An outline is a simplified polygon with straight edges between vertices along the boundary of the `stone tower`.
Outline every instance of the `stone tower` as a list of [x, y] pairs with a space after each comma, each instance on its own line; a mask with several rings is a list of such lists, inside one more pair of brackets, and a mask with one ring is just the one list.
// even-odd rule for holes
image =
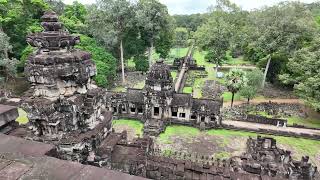
[[34, 96], [55, 100], [62, 96], [71, 96], [76, 93], [86, 93], [91, 87], [91, 77], [96, 74], [96, 68], [91, 58], [90, 54], [86, 52], [73, 50], [73, 47], [80, 42], [79, 36], [72, 36], [66, 31], [62, 30], [63, 24], [58, 21], [58, 16], [53, 12], [46, 12], [42, 17], [42, 25], [44, 29], [44, 32], [37, 33], [27, 36], [27, 42], [32, 46], [38, 48], [36, 54], [30, 57], [25, 69], [25, 72], [28, 77], [28, 80], [32, 83], [33, 93]]
[[146, 113], [147, 117], [146, 118], [162, 119], [166, 118], [167, 114], [169, 113], [167, 108], [170, 103], [171, 99], [172, 101], [172, 96], [174, 92], [173, 87], [173, 80], [169, 66], [164, 63], [162, 59], [160, 59], [152, 66], [146, 78], [145, 87], [145, 100], [146, 108], [148, 113]]
[[171, 112], [169, 106], [171, 103], [174, 92], [173, 85], [173, 80], [169, 66], [164, 63], [162, 59], [160, 59], [152, 66], [147, 76], [144, 91], [145, 115], [144, 113], [145, 119], [145, 127], [144, 132], [149, 135], [155, 135], [162, 131], [164, 126], [165, 121], [169, 116]]
[[[58, 137], [69, 132], [76, 131], [86, 132], [93, 129], [104, 119], [105, 95], [105, 90], [98, 88], [93, 84], [91, 79], [96, 73], [96, 67], [89, 53], [83, 51], [72, 49], [76, 44], [80, 42], [79, 36], [73, 36], [63, 29], [63, 24], [58, 21], [58, 17], [54, 12], [50, 11], [44, 14], [41, 18], [44, 31], [27, 36], [27, 42], [32, 46], [37, 48], [37, 51], [32, 55], [29, 58], [25, 68], [25, 73], [32, 85], [31, 92], [31, 96], [24, 101], [23, 106], [28, 113], [28, 117], [30, 121], [32, 129], [37, 136]], [[109, 129], [111, 128], [111, 123]]]

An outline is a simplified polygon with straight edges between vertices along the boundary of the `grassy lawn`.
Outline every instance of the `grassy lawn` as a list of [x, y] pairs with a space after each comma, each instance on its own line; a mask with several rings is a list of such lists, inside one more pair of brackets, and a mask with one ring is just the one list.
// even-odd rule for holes
[[232, 57], [229, 51], [228, 51], [226, 56], [227, 58], [227, 62], [226, 60], [225, 64], [230, 65], [251, 65], [253, 64], [249, 61], [245, 61], [243, 57], [244, 56], [242, 56], [235, 58]]
[[158, 138], [159, 138], [160, 141], [167, 144], [171, 144], [173, 143], [170, 139], [170, 137], [175, 136], [181, 136], [185, 138], [187, 137], [190, 138], [194, 137], [200, 134], [200, 130], [196, 128], [185, 126], [175, 125], [171, 125], [173, 126], [168, 126], [165, 130], [165, 132], [160, 134]]
[[[217, 130], [210, 130], [202, 132], [196, 128], [185, 126], [179, 126], [173, 125], [175, 126], [168, 126], [164, 133], [160, 134], [159, 139], [162, 143], [170, 144], [175, 143], [172, 141], [172, 137], [178, 137], [178, 139], [193, 139], [198, 137], [204, 134], [210, 137], [216, 137], [223, 140], [222, 144], [217, 144], [217, 146], [225, 147], [229, 147], [233, 145], [238, 140], [244, 140], [249, 137], [255, 138], [258, 134], [256, 133], [240, 131], [228, 130], [221, 129]], [[266, 135], [261, 135], [263, 136], [272, 137], [276, 139], [279, 147], [292, 151], [294, 153], [293, 156], [296, 159], [300, 159], [304, 155], [308, 155], [313, 163], [317, 162], [316, 157], [320, 155], [320, 141], [306, 139], [300, 138], [289, 137]], [[213, 155], [216, 158], [221, 158], [219, 159], [230, 157], [231, 152], [226, 151], [224, 152], [218, 152]], [[210, 142], [202, 142], [205, 143], [211, 143]]]
[[183, 89], [183, 93], [190, 94], [192, 93], [193, 88], [191, 87], [184, 87]]
[[130, 59], [129, 59], [127, 63], [127, 67], [131, 69], [135, 69], [135, 64], [133, 60], [133, 58], [132, 58]]
[[288, 125], [299, 124], [299, 125], [303, 125], [307, 127], [318, 128], [320, 128], [320, 119], [306, 118], [307, 119], [303, 118], [302, 118], [294, 116], [295, 117], [289, 117], [284, 119], [287, 119], [288, 123]]
[[205, 80], [204, 78], [196, 78], [194, 82], [193, 88], [194, 92], [194, 96], [192, 97], [197, 98], [202, 98], [202, 88], [204, 84]]
[[172, 48], [170, 51], [169, 57], [177, 58], [184, 57], [186, 56], [189, 48]]
[[[293, 116], [291, 117], [283, 117], [280, 119], [286, 119], [288, 125], [298, 124], [299, 125], [303, 125], [307, 127], [314, 128], [320, 128], [320, 119], [312, 118], [302, 118], [297, 116]], [[268, 114], [267, 112], [263, 111], [250, 111], [248, 114], [258, 115], [263, 116], [269, 118], [273, 118], [273, 116]]]
[[143, 134], [143, 123], [141, 123], [141, 122], [137, 120], [125, 119], [121, 119], [117, 120], [114, 120], [112, 123], [113, 128], [115, 126], [124, 126], [122, 125], [128, 126], [134, 129], [135, 130], [135, 134], [136, 134], [141, 137]]
[[[222, 95], [224, 102], [228, 102], [231, 101], [232, 97], [232, 93], [230, 92], [224, 92]], [[242, 100], [242, 98], [239, 93], [236, 93], [234, 96], [234, 101], [238, 101]]]
[[27, 114], [23, 109], [19, 108], [18, 109], [19, 117], [16, 119], [17, 123], [18, 121], [20, 125], [23, 124], [27, 124], [29, 121], [27, 115]]
[[177, 71], [171, 71], [171, 75], [173, 79], [173, 81], [176, 79], [177, 75]]
[[126, 88], [122, 86], [118, 86], [120, 87], [117, 87], [110, 89], [111, 91], [116, 92], [126, 92]]
[[[172, 48], [170, 51], [170, 52], [168, 57], [164, 59], [164, 62], [167, 64], [173, 64], [175, 58], [183, 57], [186, 56], [188, 49], [189, 48]], [[154, 51], [152, 57], [152, 58], [154, 62], [160, 58], [160, 55]]]
[[134, 85], [134, 88], [139, 89], [143, 89], [145, 85], [145, 81], [142, 81]]
[[[320, 141], [305, 139], [301, 138], [287, 137], [279, 136], [261, 135], [263, 136], [267, 136], [272, 137], [276, 139], [278, 144], [288, 147], [292, 148], [297, 154], [294, 156], [298, 158], [300, 156], [305, 155], [309, 155], [310, 157], [314, 157], [317, 155], [315, 154], [320, 154]], [[254, 138], [258, 135], [256, 133], [244, 132], [240, 131], [224, 130], [210, 130], [206, 132], [210, 135], [215, 135], [227, 137], [238, 137], [236, 136], [248, 137], [250, 136]]]

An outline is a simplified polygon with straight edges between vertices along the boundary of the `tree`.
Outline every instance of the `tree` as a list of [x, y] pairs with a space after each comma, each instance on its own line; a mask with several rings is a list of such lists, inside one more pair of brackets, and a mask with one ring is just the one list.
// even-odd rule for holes
[[284, 74], [280, 76], [280, 80], [286, 84], [294, 84], [294, 88], [297, 94], [303, 99], [314, 109], [317, 111], [320, 111], [320, 60], [319, 62], [320, 54], [320, 49], [319, 45], [320, 43], [320, 39], [316, 38], [313, 42], [310, 47], [306, 47], [299, 50], [294, 54], [292, 58], [290, 58], [287, 65], [288, 67], [289, 73]]
[[207, 14], [192, 14], [190, 15], [173, 15], [173, 19], [174, 17], [176, 27], [181, 27], [185, 28], [190, 32], [195, 32], [199, 26], [200, 26], [205, 22]]
[[44, 11], [48, 9], [48, 5], [42, 0], [0, 0], [0, 25], [3, 32], [7, 34], [10, 39], [10, 43], [12, 46], [12, 52], [9, 53], [9, 58], [14, 57], [18, 59], [20, 58], [20, 54], [27, 45], [25, 38], [27, 34], [32, 32], [41, 31], [42, 29], [40, 25], [40, 18], [43, 14]]
[[45, 2], [49, 5], [51, 10], [52, 10], [59, 15], [62, 15], [64, 11], [65, 5], [61, 0], [45, 0]]
[[[317, 27], [316, 22], [310, 11], [306, 7], [304, 4], [297, 2], [283, 2], [285, 3], [280, 3], [274, 6], [255, 11], [250, 13], [250, 36], [251, 42], [248, 46], [252, 48], [253, 47], [254, 52], [259, 54], [261, 54], [257, 56], [263, 55], [263, 57], [272, 57], [274, 54], [279, 53], [284, 55], [284, 57], [291, 57], [298, 50], [302, 48], [306, 45], [310, 43], [317, 32]], [[270, 63], [265, 63], [271, 65], [273, 60], [269, 58]], [[273, 69], [266, 66], [266, 70], [269, 69]]]
[[138, 4], [137, 5], [136, 18], [138, 22], [138, 26], [142, 27], [143, 31], [143, 36], [144, 34], [146, 38], [149, 45], [148, 53], [149, 67], [151, 67], [152, 63], [152, 53], [154, 45], [154, 42], [158, 39], [159, 39], [161, 31], [166, 29], [170, 23], [170, 17], [168, 13], [167, 7], [159, 2], [158, 0], [139, 0]]
[[89, 52], [92, 56], [93, 61], [96, 63], [97, 70], [97, 74], [94, 79], [99, 87], [107, 87], [114, 78], [116, 75], [116, 64], [117, 64], [116, 60], [111, 54], [106, 51], [104, 47], [98, 44], [95, 39], [89, 37], [84, 35], [80, 36], [81, 41], [79, 45], [76, 46], [77, 49], [80, 49]]
[[229, 2], [230, 1], [219, 0], [216, 7], [212, 11], [207, 22], [200, 27], [195, 34], [195, 38], [198, 45], [201, 49], [208, 51], [206, 58], [211, 62], [216, 63], [216, 72], [218, 71], [218, 67], [221, 66], [223, 61], [225, 60], [227, 51], [229, 50], [232, 33], [234, 26], [231, 22], [230, 16], [232, 12], [237, 10], [234, 5]]
[[167, 58], [169, 54], [172, 47], [173, 41], [173, 35], [174, 37], [173, 31], [173, 27], [170, 25], [169, 24], [168, 28], [164, 29], [160, 32], [159, 37], [155, 42], [155, 46], [156, 54], [157, 52], [160, 56], [160, 58]]
[[10, 78], [14, 78], [16, 74], [16, 70], [17, 60], [13, 58], [11, 59], [9, 58], [8, 53], [10, 50], [11, 52], [12, 47], [9, 42], [9, 38], [5, 33], [0, 30], [0, 71], [1, 69], [0, 75], [0, 79], [5, 83], [3, 84], [7, 84], [7, 83]]
[[72, 33], [84, 33], [87, 28], [86, 24], [85, 23], [85, 19], [87, 15], [88, 14], [85, 6], [80, 3], [76, 1], [74, 1], [72, 5], [66, 5], [62, 14], [60, 17], [60, 19], [64, 24], [65, 27]]
[[134, 61], [136, 70], [138, 71], [147, 72], [149, 67], [148, 61], [146, 57], [142, 55], [140, 56], [138, 56], [134, 57]]
[[247, 80], [245, 71], [244, 71], [240, 69], [232, 69], [226, 74], [225, 79], [226, 77], [226, 84], [228, 89], [232, 94], [231, 107], [233, 106], [234, 96], [234, 94], [238, 92], [241, 89], [247, 85]]
[[261, 86], [263, 79], [263, 73], [262, 71], [258, 69], [255, 69], [246, 73], [247, 82], [246, 86], [242, 87], [240, 91], [240, 95], [246, 98], [247, 98], [247, 102], [249, 103], [249, 101], [255, 97], [258, 91], [261, 87]]
[[178, 50], [178, 56], [180, 56], [180, 48], [185, 47], [187, 45], [188, 39], [188, 30], [185, 28], [177, 27], [179, 28], [176, 28], [174, 32], [175, 32], [174, 35], [174, 43], [176, 47]]
[[132, 26], [132, 22], [134, 17], [135, 17], [134, 13], [133, 8], [129, 1], [125, 0], [98, 0], [96, 5], [91, 8], [88, 17], [88, 21], [90, 29], [93, 35], [101, 39], [108, 45], [113, 45], [117, 44], [120, 52], [120, 57], [122, 73], [122, 82], [125, 83], [124, 60], [123, 40], [126, 30]]

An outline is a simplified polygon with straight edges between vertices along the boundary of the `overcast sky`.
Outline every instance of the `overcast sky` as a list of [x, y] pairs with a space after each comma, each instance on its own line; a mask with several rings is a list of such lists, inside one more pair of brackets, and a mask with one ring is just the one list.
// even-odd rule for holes
[[[215, 0], [161, 0], [159, 1], [168, 6], [169, 12], [171, 14], [187, 14], [202, 13], [206, 12], [208, 7], [215, 4]], [[242, 7], [243, 9], [248, 10], [264, 7], [262, 6], [269, 6], [286, 0], [230, 0], [233, 2]], [[84, 4], [90, 4], [95, 2], [95, 0], [77, 0], [80, 2]], [[318, 0], [299, 0], [302, 2], [309, 3], [317, 1]], [[70, 4], [75, 0], [63, 0], [66, 4]], [[293, 0], [288, 0], [291, 1], [295, 1]]]

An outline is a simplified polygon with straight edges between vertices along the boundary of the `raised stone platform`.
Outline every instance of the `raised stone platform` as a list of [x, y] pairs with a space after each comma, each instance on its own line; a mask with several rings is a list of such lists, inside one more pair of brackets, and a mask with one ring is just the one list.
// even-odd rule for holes
[[54, 148], [52, 145], [22, 139], [11, 136], [0, 134], [0, 180], [14, 180], [19, 179], [26, 180], [37, 179], [44, 180], [42, 179], [59, 180], [141, 180], [145, 178], [130, 175], [115, 171], [68, 161], [61, 160], [44, 155]]
[[13, 127], [17, 125], [17, 123], [15, 121], [18, 117], [19, 116], [17, 108], [13, 106], [4, 105], [0, 104], [0, 133], [8, 133], [15, 128]]

